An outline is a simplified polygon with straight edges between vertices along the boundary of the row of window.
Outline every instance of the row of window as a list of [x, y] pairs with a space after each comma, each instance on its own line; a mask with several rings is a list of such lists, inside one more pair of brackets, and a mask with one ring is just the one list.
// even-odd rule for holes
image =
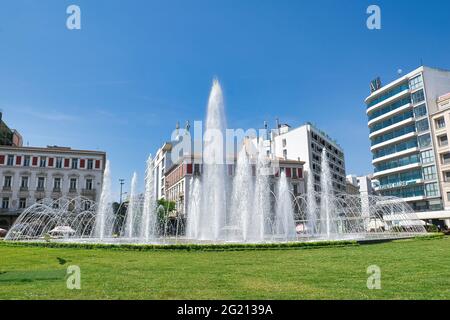
[[422, 185], [417, 185], [413, 186], [409, 186], [411, 187], [393, 189], [381, 191], [382, 196], [392, 196], [402, 198], [408, 198], [412, 197], [423, 196], [425, 195], [424, 186]]
[[390, 90], [376, 98], [371, 100], [368, 104], [367, 107], [369, 108], [387, 99], [392, 97], [401, 92], [405, 90], [409, 90], [409, 85], [408, 83], [404, 83]]
[[408, 165], [418, 163], [420, 162], [420, 158], [418, 154], [414, 154], [414, 155], [404, 157], [397, 159], [392, 160], [381, 163], [375, 166], [375, 172], [378, 172], [391, 169]]
[[[0, 200], [2, 200], [1, 205], [2, 210], [12, 209], [11, 199], [8, 197], [4, 197]], [[28, 207], [29, 203], [28, 199], [26, 198], [19, 198], [17, 209], [25, 209]], [[91, 207], [91, 202], [89, 201], [85, 201], [83, 202], [84, 206], [84, 210], [89, 210]], [[53, 209], [58, 209], [60, 206], [58, 202], [59, 201], [54, 201], [53, 204]], [[40, 203], [44, 200], [42, 199], [36, 198], [38, 199], [35, 199], [34, 203]], [[73, 205], [71, 202], [69, 209], [69, 210], [73, 210]]]
[[372, 139], [371, 145], [373, 146], [378, 144], [404, 135], [416, 131], [416, 127], [414, 123], [413, 125], [409, 125], [392, 131], [382, 135], [375, 137], [377, 138]]
[[382, 148], [376, 150], [373, 154], [373, 159], [375, 159], [393, 154], [399, 152], [409, 149], [418, 147], [418, 143], [416, 138], [412, 138], [412, 139], [392, 145]]
[[[12, 189], [13, 177], [9, 175], [4, 176], [3, 185], [3, 189], [6, 190]], [[30, 180], [28, 176], [22, 176], [20, 182], [20, 191], [24, 191], [28, 190], [29, 186], [29, 182]], [[37, 177], [36, 190], [41, 191], [45, 190], [46, 181], [46, 177]], [[63, 179], [59, 177], [55, 177], [53, 180], [53, 191], [60, 191], [63, 183]], [[77, 190], [78, 184], [78, 178], [69, 178], [69, 190]], [[93, 179], [89, 178], [85, 180], [85, 190], [93, 190]]]
[[69, 158], [56, 157], [36, 156], [32, 156], [24, 155], [26, 156], [14, 155], [0, 155], [0, 165], [5, 165], [5, 159], [7, 166], [16, 166], [29, 167], [31, 166], [44, 168], [48, 167], [60, 169], [64, 168], [79, 169], [86, 169], [91, 170], [96, 169], [100, 169], [100, 160], [89, 159]]
[[413, 111], [411, 110], [394, 116], [383, 121], [377, 123], [370, 128], [370, 133], [380, 130], [387, 127], [413, 117]]
[[369, 114], [368, 117], [369, 121], [370, 121], [387, 113], [397, 109], [411, 103], [411, 97], [407, 97], [392, 103], [386, 106], [376, 110]]
[[[389, 160], [391, 161], [384, 162], [375, 166], [375, 172], [382, 171], [415, 163], [419, 163], [420, 161], [423, 165], [434, 163], [434, 154], [432, 150], [428, 150], [420, 153], [420, 155], [414, 155], [403, 157], [399, 159]], [[450, 153], [448, 153], [449, 157], [450, 162]]]
[[407, 182], [415, 180], [421, 180], [422, 178], [422, 172], [419, 168], [415, 170], [409, 171], [396, 174], [389, 175], [381, 178], [379, 179], [380, 185], [380, 186], [384, 186], [403, 182]]

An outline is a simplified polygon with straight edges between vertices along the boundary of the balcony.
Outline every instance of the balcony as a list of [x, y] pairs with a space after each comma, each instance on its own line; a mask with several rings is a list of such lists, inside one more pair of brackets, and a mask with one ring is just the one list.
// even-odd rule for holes
[[371, 151], [373, 151], [382, 147], [395, 143], [411, 138], [417, 136], [417, 134], [414, 130], [414, 132], [411, 132], [386, 141], [381, 142], [372, 146], [371, 149]]
[[3, 186], [2, 190], [5, 192], [11, 192], [12, 190], [11, 186]]
[[412, 123], [415, 121], [413, 117], [411, 117], [393, 124], [384, 128], [382, 128], [371, 133], [370, 132], [369, 138], [371, 139], [379, 135], [390, 131], [404, 126]]

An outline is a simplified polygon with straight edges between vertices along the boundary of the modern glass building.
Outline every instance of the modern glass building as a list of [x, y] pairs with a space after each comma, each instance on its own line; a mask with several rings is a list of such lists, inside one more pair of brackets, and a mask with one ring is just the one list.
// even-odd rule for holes
[[405, 198], [416, 211], [431, 211], [443, 209], [442, 191], [440, 189], [440, 177], [437, 173], [437, 158], [430, 125], [430, 115], [438, 110], [437, 103], [439, 96], [450, 91], [450, 72], [423, 66], [384, 86], [381, 85], [381, 81], [377, 79], [371, 83], [371, 93], [365, 100], [371, 146], [371, 151], [373, 156], [374, 178], [379, 181], [378, 191], [383, 195]]

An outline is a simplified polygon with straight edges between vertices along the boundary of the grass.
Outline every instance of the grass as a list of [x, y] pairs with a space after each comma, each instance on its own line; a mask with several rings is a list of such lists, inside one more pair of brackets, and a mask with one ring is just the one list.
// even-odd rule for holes
[[[0, 244], [0, 299], [450, 299], [450, 237], [421, 240], [413, 239], [366, 245], [308, 249], [220, 251], [150, 251], [68, 248], [25, 247]], [[66, 288], [65, 272], [69, 265], [78, 265], [81, 269], [81, 290], [70, 290]], [[368, 290], [366, 284], [368, 276], [365, 271], [370, 264], [381, 267], [381, 290]]]

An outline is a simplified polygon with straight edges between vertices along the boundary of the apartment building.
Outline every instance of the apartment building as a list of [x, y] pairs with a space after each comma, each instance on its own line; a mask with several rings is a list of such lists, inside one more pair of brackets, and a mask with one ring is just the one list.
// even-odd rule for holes
[[[332, 179], [333, 188], [335, 193], [345, 193], [347, 188], [346, 183], [346, 175], [344, 151], [336, 141], [327, 134], [310, 123], [309, 123], [293, 129], [287, 124], [277, 124], [277, 128], [270, 131], [263, 143], [268, 155], [287, 160], [299, 160], [304, 161], [304, 169], [309, 175], [310, 171], [314, 176], [315, 190], [320, 192], [321, 186], [321, 170], [322, 152], [325, 147], [327, 153]], [[256, 147], [256, 138], [253, 141]]]
[[[379, 181], [376, 190], [385, 196], [394, 196], [403, 198], [418, 212], [426, 212], [442, 210], [444, 206], [442, 194], [440, 189], [441, 181], [437, 171], [439, 142], [432, 138], [432, 125], [430, 125], [431, 116], [439, 111], [438, 102], [438, 97], [450, 91], [450, 71], [422, 66], [382, 87], [379, 77], [371, 83], [371, 93], [365, 100], [372, 154], [374, 170], [373, 178]], [[441, 118], [437, 115], [435, 120], [439, 122]], [[442, 147], [446, 140], [442, 136]]]

